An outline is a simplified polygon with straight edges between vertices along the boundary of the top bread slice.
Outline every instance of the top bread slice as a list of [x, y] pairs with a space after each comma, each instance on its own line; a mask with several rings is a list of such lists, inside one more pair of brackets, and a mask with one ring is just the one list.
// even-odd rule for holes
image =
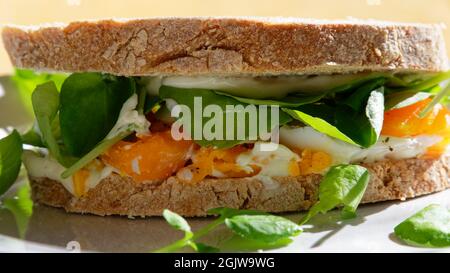
[[2, 34], [6, 49], [14, 66], [18, 67], [44, 71], [89, 72], [94, 71], [129, 76], [164, 75], [216, 75], [220, 76], [243, 75], [313, 74], [350, 73], [362, 71], [393, 71], [401, 73], [418, 73], [448, 70], [448, 64], [442, 30], [439, 25], [386, 23], [375, 21], [318, 21], [289, 18], [152, 18], [144, 19], [115, 21], [109, 20], [94, 22], [77, 22], [66, 25], [38, 28], [5, 27]]

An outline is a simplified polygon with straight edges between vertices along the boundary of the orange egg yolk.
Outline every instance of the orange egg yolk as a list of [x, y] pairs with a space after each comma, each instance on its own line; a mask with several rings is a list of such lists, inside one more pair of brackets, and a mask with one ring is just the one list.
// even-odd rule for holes
[[316, 151], [309, 149], [304, 149], [300, 150], [300, 149], [293, 148], [292, 150], [300, 156], [300, 160], [297, 165], [298, 165], [298, 170], [299, 174], [304, 175], [312, 174], [317, 173], [321, 173], [332, 165], [332, 157], [327, 153], [320, 151]]
[[431, 99], [426, 99], [401, 108], [386, 111], [384, 115], [384, 122], [381, 134], [384, 135], [398, 137], [409, 137], [421, 135], [435, 135], [443, 137], [442, 141], [433, 146], [428, 149], [426, 156], [440, 156], [446, 149], [450, 142], [450, 110], [441, 104], [435, 105], [431, 111], [422, 118], [419, 115], [422, 110], [431, 102]]
[[124, 174], [132, 177], [135, 181], [162, 180], [168, 178], [178, 170], [184, 166], [194, 145], [192, 141], [184, 140], [177, 141], [172, 138], [170, 130], [161, 132], [155, 132], [148, 136], [142, 136], [135, 142], [120, 141], [108, 150], [105, 154], [101, 156], [102, 161], [121, 171]]
[[252, 176], [257, 174], [260, 169], [256, 166], [251, 166], [252, 171], [245, 170], [240, 165], [236, 164], [236, 160], [239, 155], [249, 150], [249, 149], [241, 145], [226, 149], [218, 149], [202, 147], [195, 154], [192, 159], [192, 164], [182, 169], [177, 173], [177, 177], [181, 180], [189, 182], [198, 182], [204, 179], [205, 177], [213, 175], [215, 171], [219, 172], [225, 177], [233, 177], [235, 178]]
[[89, 177], [90, 173], [89, 171], [85, 169], [80, 169], [82, 170], [77, 171], [72, 177], [74, 192], [75, 196], [78, 197], [82, 197], [86, 192], [86, 182]]
[[72, 181], [73, 185], [74, 193], [76, 197], [80, 197], [84, 196], [87, 192], [86, 184], [88, 179], [91, 174], [91, 171], [95, 171], [100, 172], [105, 167], [103, 163], [101, 161], [97, 160], [93, 160], [92, 162], [83, 168], [77, 171], [72, 177]]

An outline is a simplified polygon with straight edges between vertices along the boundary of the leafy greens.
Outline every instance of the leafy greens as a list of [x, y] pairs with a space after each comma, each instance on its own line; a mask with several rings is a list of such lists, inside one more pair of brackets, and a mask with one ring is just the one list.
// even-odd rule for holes
[[[237, 117], [241, 114], [245, 117], [246, 113], [244, 107], [248, 106], [248, 104], [243, 103], [229, 96], [220, 95], [210, 90], [200, 89], [183, 89], [166, 86], [162, 86], [160, 89], [160, 97], [163, 99], [171, 99], [180, 104], [186, 105], [190, 109], [194, 109], [191, 112], [191, 131], [192, 137], [200, 146], [212, 146], [220, 148], [227, 148], [252, 140], [256, 140], [256, 136], [251, 136], [248, 128], [250, 128], [249, 121], [244, 122]], [[244, 106], [236, 109], [236, 113], [233, 117], [233, 122], [235, 135], [232, 140], [226, 140], [223, 135], [223, 140], [211, 139], [213, 140], [207, 140], [206, 136], [200, 139], [196, 139], [194, 133], [196, 127], [202, 128], [200, 123], [206, 124], [213, 118], [203, 117], [200, 116], [200, 121], [195, 115], [195, 102], [196, 98], [201, 98], [203, 106], [212, 105], [220, 106], [221, 112], [220, 117], [213, 117], [221, 119], [223, 125], [222, 132], [224, 135], [230, 129], [226, 128], [227, 110], [227, 106]], [[280, 112], [279, 119], [279, 124], [276, 126], [285, 124], [292, 120], [287, 114]], [[245, 139], [242, 140], [237, 138], [236, 134], [239, 129], [238, 127], [245, 129]], [[268, 109], [267, 114], [267, 124], [272, 124], [270, 111]], [[258, 116], [256, 123], [259, 127], [260, 112], [256, 112]], [[267, 128], [271, 131], [276, 128]]]
[[314, 216], [319, 213], [325, 213], [339, 205], [343, 205], [342, 213], [342, 217], [346, 219], [354, 217], [356, 209], [360, 202], [366, 190], [370, 177], [370, 175], [367, 169], [358, 165], [338, 165], [333, 167], [326, 173], [319, 186], [319, 201], [313, 205], [305, 217], [301, 220], [300, 224], [304, 224], [310, 220]]
[[4, 194], [13, 184], [17, 178], [19, 173], [22, 161], [21, 162], [22, 151], [23, 151], [21, 138], [19, 133], [15, 129], [10, 135], [0, 140], [0, 196]]
[[408, 244], [413, 246], [432, 247], [450, 247], [450, 210], [439, 205], [434, 204], [426, 207], [401, 223], [395, 227], [395, 232], [396, 236]]
[[134, 78], [108, 76], [97, 73], [76, 73], [69, 76], [63, 84], [61, 90], [60, 101], [60, 117], [61, 133], [63, 141], [69, 153], [74, 156], [80, 157], [86, 154], [90, 151], [102, 140], [103, 140], [114, 126], [118, 118], [122, 106], [125, 102], [136, 90]]
[[201, 243], [197, 242], [200, 238], [204, 236], [223, 224], [236, 234], [241, 237], [251, 241], [257, 242], [260, 247], [265, 248], [269, 248], [276, 244], [278, 246], [290, 243], [290, 238], [299, 235], [302, 230], [297, 224], [285, 218], [278, 216], [270, 215], [261, 212], [248, 210], [240, 210], [228, 208], [218, 208], [210, 210], [210, 214], [217, 214], [220, 216], [211, 223], [194, 233], [185, 219], [179, 215], [166, 209], [163, 213], [164, 217], [169, 224], [176, 229], [185, 232], [184, 238], [154, 252], [172, 252], [185, 247], [189, 246], [196, 251], [201, 252], [216, 252], [220, 249], [211, 246], [207, 246]]

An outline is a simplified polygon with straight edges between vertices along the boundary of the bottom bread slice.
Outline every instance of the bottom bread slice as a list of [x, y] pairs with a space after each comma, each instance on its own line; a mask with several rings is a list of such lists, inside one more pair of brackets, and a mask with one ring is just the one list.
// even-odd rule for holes
[[[33, 199], [39, 203], [62, 208], [69, 212], [87, 213], [99, 215], [154, 216], [161, 215], [163, 210], [167, 208], [184, 216], [206, 216], [209, 209], [219, 207], [227, 207], [241, 209], [251, 209], [277, 213], [306, 210], [316, 203], [321, 175], [307, 175], [295, 177], [276, 177], [268, 179], [263, 179], [256, 177], [244, 178], [206, 179], [198, 183], [189, 183], [183, 182], [173, 177], [161, 182], [138, 183], [127, 177], [113, 174], [103, 180], [94, 188], [90, 189], [86, 195], [77, 199], [58, 182], [46, 178], [30, 177], [32, 187]], [[366, 203], [409, 198], [443, 190], [450, 187], [450, 156], [444, 156], [437, 159], [411, 159], [395, 161], [389, 160], [364, 165], [371, 172], [371, 178], [362, 202]]]

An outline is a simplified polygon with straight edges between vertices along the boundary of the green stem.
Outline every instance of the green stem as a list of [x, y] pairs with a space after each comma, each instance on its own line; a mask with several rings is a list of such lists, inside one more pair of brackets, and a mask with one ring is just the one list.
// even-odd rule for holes
[[211, 231], [223, 223], [224, 223], [225, 219], [223, 216], [220, 217], [208, 225], [201, 229], [196, 232], [191, 239], [191, 240], [195, 241], [204, 236]]
[[178, 249], [182, 248], [188, 245], [190, 240], [192, 240], [192, 238], [190, 238], [184, 237], [184, 238], [173, 243], [167, 246], [154, 251], [154, 253], [168, 253], [173, 252]]
[[450, 93], [450, 84], [448, 84], [443, 90], [439, 92], [427, 106], [419, 113], [419, 117], [422, 118], [423, 118], [431, 111], [433, 107], [443, 99], [446, 95]]
[[225, 222], [225, 217], [222, 217], [222, 216], [217, 219], [208, 225], [203, 228], [202, 228], [196, 232], [191, 236], [190, 237], [188, 233], [183, 239], [181, 239], [165, 247], [155, 250], [154, 253], [165, 253], [172, 252], [178, 249], [188, 246], [192, 242], [194, 242], [207, 234], [211, 231], [218, 227], [220, 225]]
[[119, 141], [131, 134], [131, 132], [127, 131], [128, 132], [123, 132], [112, 138], [103, 140], [92, 150], [87, 154], [80, 159], [73, 165], [64, 171], [61, 176], [63, 179], [67, 178], [71, 176], [76, 172], [81, 169], [85, 166], [90, 162], [95, 159], [112, 146]]
[[413, 86], [409, 87], [409, 89], [413, 89], [421, 91], [428, 89], [450, 78], [450, 71], [447, 71], [438, 75]]
[[147, 94], [145, 88], [141, 88], [138, 95], [138, 101], [137, 110], [139, 114], [144, 114], [144, 110], [146, 95]]

